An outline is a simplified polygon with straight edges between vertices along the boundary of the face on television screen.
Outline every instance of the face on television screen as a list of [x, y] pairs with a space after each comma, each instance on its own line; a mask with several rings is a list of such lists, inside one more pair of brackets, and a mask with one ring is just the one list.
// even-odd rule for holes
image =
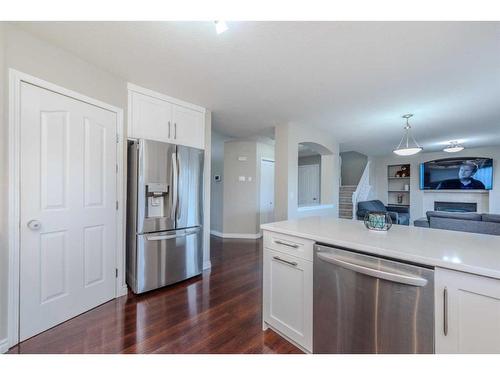
[[421, 189], [447, 190], [488, 190], [492, 188], [493, 165], [492, 159], [484, 158], [452, 158], [432, 161], [421, 164], [420, 179], [420, 185]]

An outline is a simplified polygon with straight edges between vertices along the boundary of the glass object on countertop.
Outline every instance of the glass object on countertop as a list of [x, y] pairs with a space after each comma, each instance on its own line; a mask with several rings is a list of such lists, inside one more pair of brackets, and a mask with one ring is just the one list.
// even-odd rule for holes
[[392, 226], [392, 220], [388, 212], [378, 211], [367, 212], [364, 218], [364, 223], [367, 228], [371, 230], [382, 231], [388, 231]]

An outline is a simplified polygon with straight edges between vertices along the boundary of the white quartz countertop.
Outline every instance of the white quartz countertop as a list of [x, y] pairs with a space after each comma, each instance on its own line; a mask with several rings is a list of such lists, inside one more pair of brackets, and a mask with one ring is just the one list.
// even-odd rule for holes
[[387, 232], [369, 231], [362, 221], [324, 217], [312, 217], [266, 224], [260, 226], [265, 230], [311, 239], [317, 242], [343, 247], [368, 253], [421, 264], [466, 272], [500, 279], [500, 236], [487, 235], [409, 226], [395, 225]]

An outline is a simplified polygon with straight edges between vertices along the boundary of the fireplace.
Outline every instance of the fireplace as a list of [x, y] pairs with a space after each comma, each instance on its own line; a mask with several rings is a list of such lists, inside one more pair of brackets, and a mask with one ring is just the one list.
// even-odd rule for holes
[[477, 203], [463, 202], [445, 202], [435, 201], [434, 204], [434, 210], [436, 211], [459, 212], [477, 212]]

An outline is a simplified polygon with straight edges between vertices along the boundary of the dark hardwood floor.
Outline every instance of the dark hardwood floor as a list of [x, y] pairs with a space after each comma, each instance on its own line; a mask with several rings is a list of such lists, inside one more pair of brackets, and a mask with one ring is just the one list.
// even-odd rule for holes
[[260, 240], [223, 240], [212, 236], [211, 243], [211, 253], [212, 269], [200, 276], [172, 286], [137, 296], [130, 292], [125, 296], [111, 301], [23, 342], [11, 349], [8, 353], [301, 353], [300, 350], [269, 329], [264, 333], [261, 328], [262, 282], [262, 245]]

